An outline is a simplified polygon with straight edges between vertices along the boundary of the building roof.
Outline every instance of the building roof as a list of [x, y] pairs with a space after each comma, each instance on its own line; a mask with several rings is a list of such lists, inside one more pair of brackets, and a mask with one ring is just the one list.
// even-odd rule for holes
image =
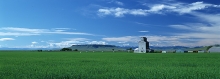
[[220, 47], [211, 47], [208, 51], [212, 53], [220, 53]]

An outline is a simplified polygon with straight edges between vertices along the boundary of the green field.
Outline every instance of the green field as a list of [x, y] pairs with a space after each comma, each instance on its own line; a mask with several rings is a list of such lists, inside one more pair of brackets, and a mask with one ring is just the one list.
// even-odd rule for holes
[[220, 54], [215, 53], [211, 54], [212, 53], [194, 54], [195, 53], [187, 54], [176, 54], [172, 53], [168, 54], [155, 54], [149, 53], [145, 54], [125, 53], [121, 53], [103, 52], [105, 53], [98, 52], [94, 53], [90, 52], [86, 53], [72, 52], [43, 52], [13, 51], [0, 51], [0, 79], [220, 79]]

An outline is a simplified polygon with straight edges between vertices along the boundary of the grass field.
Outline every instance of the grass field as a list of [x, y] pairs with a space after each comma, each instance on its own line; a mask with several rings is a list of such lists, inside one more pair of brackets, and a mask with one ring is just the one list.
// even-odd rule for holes
[[215, 53], [211, 54], [210, 53], [198, 54], [173, 54], [175, 53], [167, 54], [154, 54], [150, 53], [146, 54], [122, 53], [118, 53], [106, 52], [103, 53], [99, 52], [94, 53], [90, 52], [86, 53], [72, 52], [40, 52], [16, 51], [12, 52], [8, 51], [6, 52], [0, 51], [0, 79], [220, 79], [220, 54]]

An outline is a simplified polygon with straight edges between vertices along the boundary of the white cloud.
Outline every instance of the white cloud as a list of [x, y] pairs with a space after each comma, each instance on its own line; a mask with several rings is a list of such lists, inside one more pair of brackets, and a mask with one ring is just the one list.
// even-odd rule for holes
[[116, 17], [122, 17], [126, 14], [139, 15], [145, 15], [143, 16], [147, 15], [146, 10], [140, 9], [132, 9], [132, 10], [121, 8], [106, 8], [104, 9], [99, 9], [98, 11], [98, 15], [101, 16], [110, 15], [114, 15]]
[[205, 22], [210, 22], [208, 23], [216, 24], [220, 25], [220, 21], [219, 23], [220, 19], [220, 14], [211, 14], [197, 13], [193, 13], [195, 14], [191, 14], [199, 18], [199, 20], [201, 20]]
[[188, 33], [189, 32], [184, 33], [176, 34], [177, 35], [189, 38], [198, 38], [209, 39], [211, 41], [212, 41], [211, 39], [220, 39], [220, 34], [219, 36], [220, 32], [219, 30], [220, 28], [220, 22], [219, 24], [220, 20], [220, 15], [216, 14], [207, 14], [195, 13], [196, 18], [197, 18], [201, 21], [203, 21], [203, 23], [187, 23], [183, 25], [171, 25], [171, 27], [178, 29], [185, 30], [189, 30], [192, 32]]
[[138, 9], [134, 9], [130, 10], [129, 14], [136, 15], [141, 15], [146, 16], [148, 14], [147, 11], [148, 10]]
[[115, 10], [113, 9], [99, 9], [98, 12], [100, 12], [104, 15], [108, 15], [113, 14], [111, 13]]
[[57, 31], [53, 31], [51, 32], [44, 32], [42, 33], [53, 34], [64, 34], [77, 35], [94, 35], [92, 34], [80, 32], [69, 32]]
[[155, 5], [151, 7], [150, 11], [156, 12], [164, 9], [165, 7], [165, 5], [161, 4], [159, 5]]
[[74, 41], [86, 41], [91, 39], [83, 38], [65, 38], [63, 39]]
[[113, 37], [103, 38], [101, 39], [105, 41], [118, 42], [137, 42], [138, 40], [138, 38], [133, 36], [126, 36], [122, 37]]
[[[72, 30], [69, 28], [53, 28], [52, 30], [56, 32], [63, 32], [68, 30]], [[74, 28], [73, 30], [75, 30]]]
[[30, 47], [34, 47], [35, 48], [37, 43], [39, 42], [34, 41], [32, 42], [31, 43]]
[[138, 22], [134, 22], [137, 24], [146, 26], [144, 25], [149, 25], [147, 24]]
[[35, 33], [39, 33], [44, 32], [49, 30], [45, 29], [36, 29], [24, 28], [10, 27], [2, 27], [4, 28], [0, 28], [0, 30], [12, 31], [19, 32], [28, 32]]
[[39, 42], [32, 41], [34, 42], [30, 42], [33, 44], [37, 44]]
[[219, 33], [219, 30], [217, 29], [220, 29], [220, 25], [212, 24], [206, 25], [208, 24], [203, 23], [205, 24], [199, 23], [185, 23], [187, 24], [179, 25], [170, 25], [170, 27], [178, 29], [190, 31], [200, 33]]
[[47, 47], [52, 48], [58, 48], [69, 47], [73, 45], [77, 45], [88, 44], [100, 44], [104, 45], [109, 44], [107, 42], [103, 41], [96, 41], [85, 38], [66, 38], [62, 41], [58, 42], [50, 41], [46, 43], [48, 44]]
[[159, 42], [170, 41], [175, 41], [181, 38], [182, 37], [174, 36], [161, 36], [153, 35], [155, 36], [151, 35], [153, 36], [140, 36], [143, 37], [147, 37], [149, 41], [155, 42]]
[[118, 17], [125, 16], [123, 15], [128, 13], [128, 9], [120, 8], [116, 8], [111, 10], [113, 11], [115, 16]]
[[59, 42], [53, 42], [51, 41], [47, 42], [49, 48], [58, 48], [69, 47], [73, 45], [82, 44], [84, 44], [86, 42], [82, 40], [77, 40], [82, 38], [75, 38], [77, 39], [72, 39], [66, 40]]
[[195, 2], [190, 4], [184, 3], [180, 3], [176, 2], [178, 3], [174, 3], [160, 4], [155, 4], [152, 6], [147, 6], [151, 9], [132, 9], [118, 8], [120, 7], [116, 8], [104, 8], [104, 9], [102, 8], [98, 10], [98, 15], [101, 16], [110, 15], [114, 15], [116, 17], [122, 17], [126, 14], [135, 15], [140, 15], [145, 16], [149, 14], [156, 14], [154, 13], [159, 14], [157, 13], [162, 14], [170, 12], [174, 12], [182, 14], [189, 13], [191, 13], [195, 11], [202, 10], [212, 7], [219, 8], [220, 5], [210, 4], [202, 2]]
[[16, 40], [14, 38], [0, 38], [0, 41], [7, 41]]
[[184, 33], [176, 34], [176, 35], [186, 38], [195, 38], [208, 39], [220, 39], [220, 38], [219, 34], [209, 33], [202, 33], [198, 32], [194, 32], [192, 33]]
[[58, 29], [61, 30], [59, 29], [64, 30], [69, 30], [71, 28], [53, 28], [56, 29]]
[[176, 7], [175, 6], [171, 6], [162, 4], [158, 4], [151, 6], [149, 12], [153, 12], [157, 13], [162, 10], [167, 9], [175, 9]]
[[189, 13], [193, 11], [205, 9], [211, 7], [216, 7], [212, 4], [209, 4], [201, 2], [195, 2], [190, 4], [182, 3], [182, 5], [175, 6], [178, 7], [172, 10], [180, 13]]
[[12, 31], [8, 32], [0, 32], [0, 36], [30, 36], [35, 35], [39, 35], [41, 34], [33, 33], [29, 33], [15, 32]]
[[119, 1], [115, 1], [116, 4], [122, 6], [125, 4]]
[[161, 25], [149, 24], [138, 22], [133, 22], [136, 24], [144, 26], [163, 26]]
[[189, 27], [185, 25], [170, 25], [170, 27], [178, 29], [190, 30], [194, 30]]
[[0, 31], [3, 31], [1, 32], [0, 32], [0, 36], [30, 36], [34, 35], [49, 34], [63, 34], [78, 35], [93, 35], [93, 34], [81, 32], [76, 32], [66, 31], [70, 29], [68, 28], [61, 28], [45, 29], [36, 29], [26, 28], [10, 27], [2, 27], [1, 29], [0, 27]]
[[220, 44], [220, 34], [219, 36], [220, 32], [220, 22], [219, 24], [220, 20], [220, 15], [218, 14], [209, 14], [197, 13], [193, 13], [195, 14], [191, 14], [193, 15], [200, 21], [202, 21], [202, 23], [187, 23], [180, 25], [171, 25], [170, 27], [182, 30], [192, 31], [191, 32], [179, 33], [174, 34], [177, 36], [181, 36], [179, 37], [183, 38], [199, 39], [201, 39], [191, 44], [198, 45], [207, 45], [205, 46], [209, 45]]
[[53, 31], [58, 32], [62, 32], [66, 30], [57, 30], [59, 29]]
[[117, 4], [118, 5], [123, 6], [124, 4], [125, 3], [115, 0], [110, 0], [112, 1], [108, 2], [109, 3]]
[[156, 12], [156, 13], [164, 11], [171, 12], [175, 12], [183, 14], [186, 13], [190, 13], [194, 11], [201, 10], [212, 7], [220, 8], [218, 7], [219, 5], [210, 4], [202, 2], [195, 2], [190, 4], [186, 3], [183, 3], [177, 2], [175, 3], [160, 4], [156, 4], [152, 6], [148, 6], [150, 7], [150, 11], [152, 12]]
[[144, 32], [145, 33], [150, 31], [137, 31], [140, 32]]
[[107, 42], [103, 41], [87, 41], [89, 45], [90, 44], [99, 44], [104, 45], [109, 44]]

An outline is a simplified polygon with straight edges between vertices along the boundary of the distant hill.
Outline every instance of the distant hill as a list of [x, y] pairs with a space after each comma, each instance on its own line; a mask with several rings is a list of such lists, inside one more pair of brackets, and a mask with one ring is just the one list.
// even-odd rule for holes
[[161, 47], [155, 46], [150, 46], [151, 49], [156, 50], [180, 50], [178, 49], [184, 50], [189, 48], [190, 47], [180, 46], [165, 46]]
[[77, 49], [79, 51], [114, 51], [112, 50], [117, 51], [122, 51], [126, 50], [126, 49], [118, 47], [119, 46], [111, 45], [101, 45], [93, 44], [90, 44], [86, 45], [73, 45], [70, 47], [69, 48], [73, 49], [71, 50], [76, 50]]
[[211, 46], [202, 46], [200, 47], [189, 48], [185, 50], [189, 51], [208, 51], [210, 47]]

